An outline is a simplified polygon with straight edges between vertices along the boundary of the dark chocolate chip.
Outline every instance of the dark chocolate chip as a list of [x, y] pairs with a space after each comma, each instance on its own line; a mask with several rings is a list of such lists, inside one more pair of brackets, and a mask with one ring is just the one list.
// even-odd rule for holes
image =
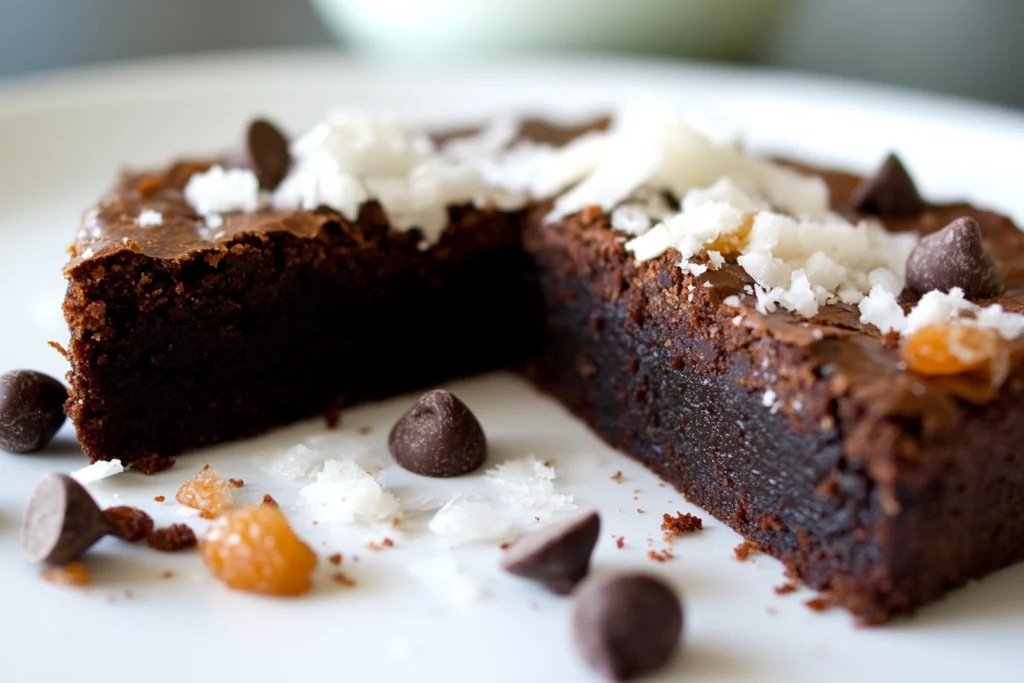
[[76, 559], [103, 536], [117, 531], [84, 487], [70, 476], [54, 473], [43, 478], [37, 486], [29, 502], [22, 529], [21, 546], [24, 559], [30, 562], [46, 562], [52, 564], [64, 564]]
[[589, 511], [557, 524], [550, 526], [520, 539], [506, 550], [501, 560], [501, 567], [514, 575], [539, 581], [555, 594], [568, 594], [586, 575], [589, 569], [591, 555], [598, 539], [600, 528], [600, 519], [597, 512]]
[[859, 212], [883, 217], [900, 218], [912, 218], [918, 216], [926, 209], [927, 205], [918, 192], [913, 180], [899, 158], [894, 154], [890, 154], [872, 177], [864, 180], [855, 190], [852, 197], [852, 210]]
[[389, 446], [391, 453], [400, 466], [418, 474], [434, 477], [455, 477], [472, 471], [484, 464], [487, 449], [485, 435], [477, 419], [464, 403], [447, 391], [435, 390], [422, 395], [416, 403], [394, 426], [389, 436]]
[[939, 231], [923, 237], [909, 256], [906, 266], [907, 283], [911, 290], [920, 295], [933, 290], [947, 292], [954, 287], [960, 287], [968, 299], [977, 299], [998, 296], [1003, 290], [1003, 282], [998, 266], [983, 246], [980, 225], [971, 217], [960, 217]]
[[669, 659], [679, 644], [683, 623], [683, 612], [680, 600], [674, 591], [661, 580], [647, 574], [627, 573], [591, 578], [582, 584], [576, 594], [573, 616], [574, 637], [578, 650], [590, 666], [609, 679], [620, 681], [630, 679], [656, 669]]
[[61, 382], [45, 374], [30, 370], [17, 370], [0, 375], [0, 449], [17, 453], [27, 453], [40, 450], [50, 442], [65, 420], [63, 405], [69, 395]]
[[257, 177], [263, 189], [272, 190], [278, 186], [287, 174], [292, 162], [287, 137], [275, 126], [265, 119], [256, 119], [248, 125], [245, 138], [246, 165], [251, 168]]

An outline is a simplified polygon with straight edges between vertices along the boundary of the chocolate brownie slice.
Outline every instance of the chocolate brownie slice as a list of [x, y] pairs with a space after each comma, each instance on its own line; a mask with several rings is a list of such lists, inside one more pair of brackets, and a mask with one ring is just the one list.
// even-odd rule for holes
[[[645, 463], [699, 504], [868, 623], [877, 623], [1024, 557], [1024, 462], [1013, 447], [1024, 433], [1017, 416], [1022, 384], [1020, 322], [1024, 240], [1008, 219], [964, 204], [928, 206], [891, 163], [885, 168], [900, 183], [804, 168], [805, 176], [707, 141], [670, 121], [563, 129], [538, 124], [437, 138], [453, 149], [424, 155], [414, 143], [367, 156], [344, 120], [292, 148], [307, 155], [277, 188], [238, 189], [253, 178], [203, 164], [180, 163], [162, 173], [127, 176], [86, 220], [65, 275], [70, 279], [65, 311], [72, 331], [69, 411], [88, 456], [137, 462], [257, 432], [337, 406], [387, 396], [462, 374], [514, 366], [589, 423], [605, 440]], [[930, 234], [962, 216], [975, 218], [1007, 290], [981, 307], [950, 292], [903, 292], [903, 265], [915, 233]], [[906, 364], [917, 331], [951, 326], [992, 343], [988, 355], [973, 354], [963, 369], [920, 372]], [[836, 211], [881, 211], [881, 223], [849, 222], [835, 215], [806, 220], [824, 197]], [[835, 233], [851, 253], [820, 256], [805, 246]], [[776, 249], [786, 260], [750, 246], [768, 235], [783, 243], [786, 229], [800, 238]], [[368, 169], [366, 178], [322, 170], [323, 152], [331, 163]], [[200, 181], [217, 186], [220, 195], [196, 191]], [[394, 143], [396, 133], [385, 126], [378, 134]], [[742, 184], [718, 183], [734, 172]]]

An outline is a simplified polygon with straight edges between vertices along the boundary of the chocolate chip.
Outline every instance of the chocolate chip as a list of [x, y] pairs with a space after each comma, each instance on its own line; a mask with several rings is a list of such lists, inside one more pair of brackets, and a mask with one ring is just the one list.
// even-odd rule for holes
[[645, 574], [629, 573], [591, 578], [581, 585], [576, 595], [573, 616], [574, 637], [578, 650], [590, 666], [609, 679], [620, 681], [629, 679], [653, 670], [665, 663], [678, 646], [683, 624], [683, 612], [681, 602], [673, 590], [659, 579]]
[[45, 562], [53, 564], [64, 564], [77, 558], [106, 534], [115, 534], [116, 530], [83, 486], [70, 476], [54, 473], [43, 478], [37, 486], [29, 502], [22, 529], [21, 546], [24, 559], [30, 562]]
[[67, 398], [67, 391], [61, 382], [45, 374], [30, 370], [17, 370], [0, 375], [0, 449], [17, 453], [27, 453], [40, 450], [50, 442], [65, 420], [63, 405]]
[[246, 165], [251, 168], [259, 180], [261, 188], [268, 190], [274, 190], [285, 177], [291, 165], [291, 159], [287, 137], [275, 126], [265, 119], [256, 119], [248, 125], [245, 138]]
[[907, 283], [911, 290], [920, 295], [933, 290], [947, 292], [954, 287], [960, 287], [968, 299], [992, 298], [1003, 292], [1003, 282], [997, 265], [982, 243], [980, 225], [971, 217], [960, 217], [939, 231], [923, 237], [909, 256], [906, 266]]
[[884, 217], [899, 218], [912, 218], [921, 214], [927, 206], [926, 202], [921, 198], [911, 177], [899, 158], [894, 154], [890, 154], [872, 177], [865, 180], [855, 189], [851, 202], [853, 211]]
[[476, 418], [463, 402], [447, 391], [435, 390], [422, 395], [416, 403], [394, 426], [389, 436], [389, 448], [398, 464], [413, 472], [430, 477], [452, 477], [468, 473], [480, 467], [486, 459], [486, 441], [484, 433]]
[[589, 511], [561, 523], [555, 524], [522, 538], [507, 549], [501, 560], [501, 567], [514, 575], [539, 581], [555, 594], [568, 594], [588, 572], [591, 555], [598, 538], [600, 529], [600, 519], [597, 512]]

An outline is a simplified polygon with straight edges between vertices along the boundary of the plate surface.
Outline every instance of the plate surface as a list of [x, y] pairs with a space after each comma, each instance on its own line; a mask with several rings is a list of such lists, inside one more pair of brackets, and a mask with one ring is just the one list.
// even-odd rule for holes
[[[866, 171], [892, 147], [901, 152], [930, 197], [964, 196], [1024, 219], [1020, 161], [1024, 156], [1024, 116], [979, 105], [777, 73], [633, 62], [547, 63], [390, 72], [347, 62], [328, 53], [265, 54], [166, 61], [56, 75], [0, 87], [0, 369], [31, 367], [62, 376], [67, 364], [44, 342], [68, 338], [59, 309], [65, 285], [59, 271], [81, 211], [111, 183], [119, 166], [159, 163], [173, 156], [221, 149], [254, 113], [271, 115], [297, 132], [336, 105], [367, 107], [435, 121], [470, 119], [506, 109], [557, 111], [576, 116], [621, 101], [656, 95], [687, 109], [704, 111], [744, 132], [754, 147]], [[102, 504], [139, 504], [161, 523], [185, 521], [201, 531], [204, 523], [172, 502], [179, 484], [208, 461], [225, 476], [245, 479], [239, 498], [256, 502], [268, 491], [291, 512], [297, 529], [321, 554], [344, 553], [344, 571], [358, 583], [349, 589], [329, 580], [332, 568], [322, 560], [313, 593], [298, 600], [274, 600], [231, 592], [208, 576], [195, 552], [171, 556], [104, 539], [87, 557], [95, 585], [86, 591], [55, 587], [18, 559], [20, 517], [34, 483], [49, 470], [71, 471], [84, 464], [68, 425], [48, 453], [29, 457], [0, 453], [0, 591], [5, 617], [0, 623], [0, 678], [12, 681], [204, 680], [491, 681], [598, 681], [575, 657], [568, 629], [569, 603], [498, 572], [495, 546], [453, 547], [424, 530], [428, 514], [392, 530], [314, 524], [296, 505], [298, 484], [269, 473], [265, 462], [310, 439], [330, 458], [372, 454], [386, 461], [386, 431], [413, 399], [409, 396], [345, 411], [341, 428], [329, 433], [319, 419], [181, 458], [171, 470], [149, 478], [128, 473], [91, 487]], [[512, 375], [491, 375], [450, 385], [479, 415], [494, 447], [488, 465], [531, 454], [556, 463], [556, 489], [602, 511], [604, 526], [595, 557], [595, 571], [637, 566], [660, 574], [682, 590], [687, 606], [686, 643], [670, 667], [651, 680], [723, 681], [1012, 680], [1024, 669], [1024, 565], [1004, 570], [884, 629], [855, 629], [844, 612], [814, 613], [802, 605], [807, 592], [779, 597], [771, 589], [784, 581], [780, 563], [760, 555], [743, 564], [731, 558], [739, 536], [690, 505], [641, 467], [609, 449], [555, 404]], [[407, 568], [411, 561], [453, 556], [485, 595], [464, 604], [414, 581]], [[390, 465], [379, 476], [403, 496], [492, 493], [483, 474], [441, 483], [417, 478]], [[660, 515], [678, 511], [702, 514], [707, 531], [675, 542], [675, 560], [656, 564], [646, 553], [662, 549]], [[366, 544], [392, 536], [396, 547], [373, 553]]]

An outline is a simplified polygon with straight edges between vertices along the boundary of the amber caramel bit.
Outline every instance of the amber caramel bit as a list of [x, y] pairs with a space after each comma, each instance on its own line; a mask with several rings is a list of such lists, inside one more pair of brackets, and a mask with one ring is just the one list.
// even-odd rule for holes
[[829, 609], [833, 606], [833, 600], [828, 597], [817, 597], [805, 601], [804, 604], [811, 609], [818, 612], [823, 612]]
[[176, 500], [183, 505], [199, 510], [204, 518], [211, 519], [215, 518], [233, 503], [230, 484], [219, 476], [210, 466], [206, 465], [203, 469], [182, 485], [177, 493]]
[[277, 506], [278, 504], [272, 496], [268, 493], [269, 494], [264, 494], [262, 499], [262, 503], [266, 505]]
[[785, 595], [796, 591], [798, 587], [795, 583], [791, 582], [787, 582], [787, 583], [774, 587], [774, 592], [778, 595]]
[[154, 527], [154, 521], [148, 514], [137, 508], [129, 506], [116, 506], [104, 510], [104, 516], [115, 527], [118, 538], [131, 543], [136, 543], [146, 538], [152, 531]]
[[342, 562], [343, 558], [341, 553], [336, 553], [331, 555], [327, 558], [330, 563], [335, 566], [340, 566]]
[[167, 499], [162, 495], [158, 495], [154, 497], [154, 501], [159, 503], [163, 503]]
[[720, 235], [713, 241], [705, 247], [705, 251], [718, 251], [722, 256], [740, 254], [747, 245], [752, 228], [756, 213], [751, 213], [746, 216], [743, 223], [733, 232]]
[[926, 376], [944, 376], [957, 375], [986, 368], [995, 369], [1000, 365], [1003, 369], [999, 372], [993, 372], [993, 376], [1002, 374], [999, 384], [1005, 377], [1008, 360], [1008, 351], [997, 330], [976, 327], [954, 322], [950, 323], [927, 325], [916, 332], [905, 341], [901, 350], [901, 357], [910, 370]]
[[619, 536], [616, 540], [616, 547], [620, 549], [624, 547], [624, 538], [623, 536]]
[[194, 532], [189, 526], [179, 523], [157, 529], [151, 532], [147, 538], [148, 545], [153, 549], [163, 552], [173, 552], [197, 546], [197, 539]]
[[242, 488], [244, 485], [244, 480], [242, 479], [228, 478], [228, 482], [232, 488]]
[[73, 562], [66, 565], [58, 567], [52, 567], [41, 572], [41, 577], [47, 581], [59, 585], [77, 587], [83, 587], [88, 586], [91, 582], [91, 576], [89, 570], [82, 564], [77, 562]]
[[617, 483], [621, 484], [623, 479], [623, 475], [621, 471], [617, 471], [613, 476], [612, 474], [611, 480], [616, 482]]
[[167, 580], [168, 580], [174, 577], [173, 572], [168, 570], [161, 573], [161, 578]]
[[293, 531], [279, 508], [271, 505], [249, 505], [226, 512], [212, 523], [200, 545], [204, 561], [214, 576], [234, 589], [272, 595], [290, 596], [305, 593], [311, 587], [311, 574], [317, 563], [317, 556]]

